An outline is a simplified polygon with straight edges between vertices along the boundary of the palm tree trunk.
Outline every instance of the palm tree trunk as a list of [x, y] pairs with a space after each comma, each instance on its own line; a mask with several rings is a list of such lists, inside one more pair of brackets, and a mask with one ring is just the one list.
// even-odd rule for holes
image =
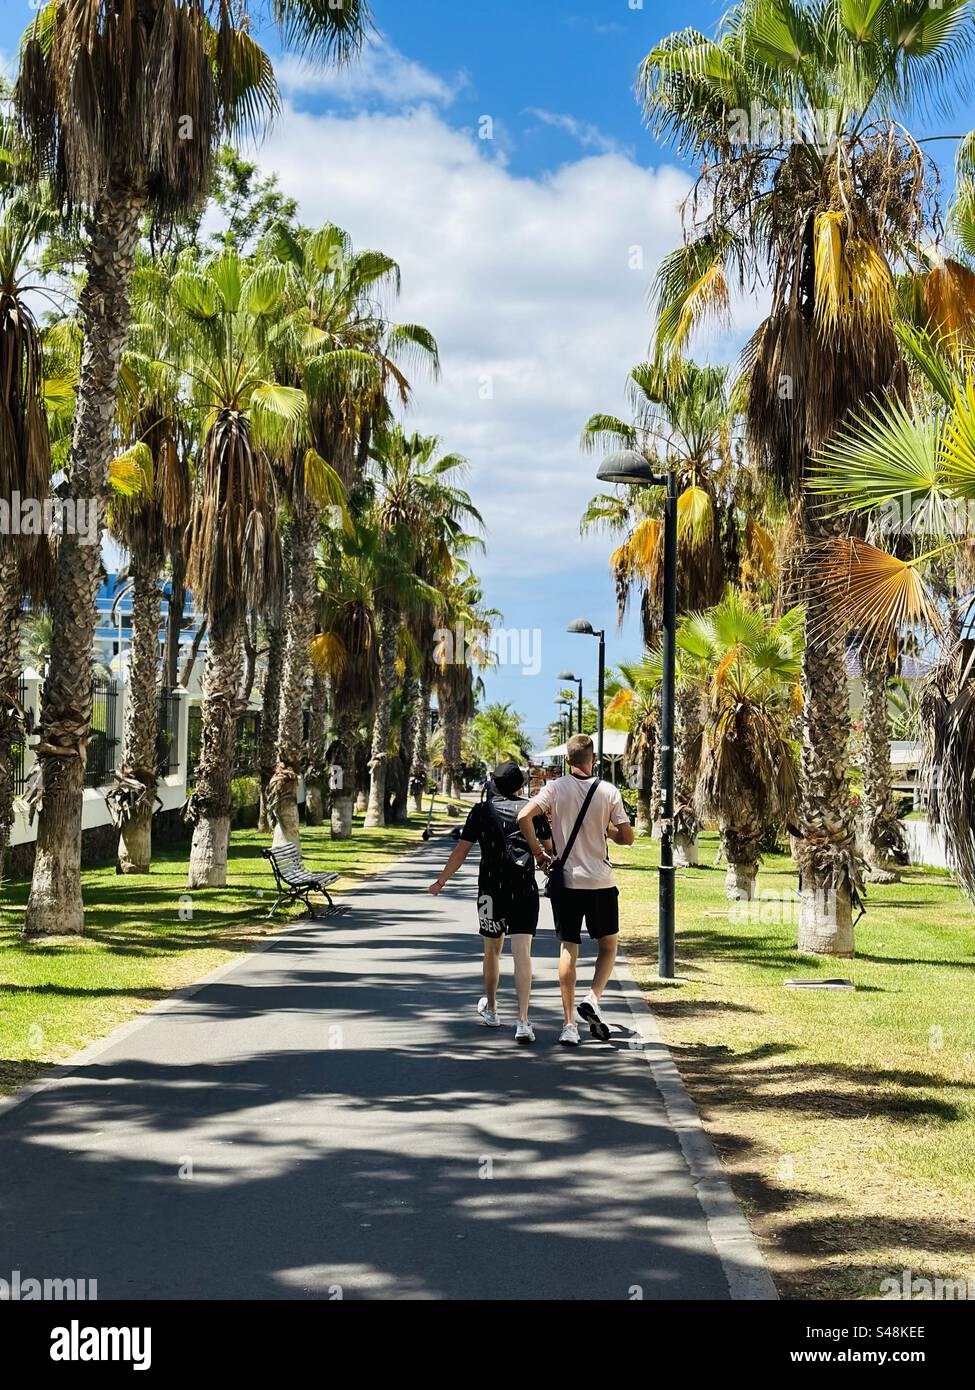
[[19, 710], [16, 705], [17, 687], [21, 666], [19, 649], [22, 605], [22, 596], [17, 558], [8, 552], [0, 561], [0, 881], [2, 881], [4, 861], [13, 822], [14, 793], [12, 743], [24, 737]]
[[170, 597], [167, 610], [165, 645], [163, 668], [164, 672], [163, 683], [167, 689], [175, 688], [179, 679], [179, 656], [184, 615], [186, 558], [182, 544], [178, 542], [173, 547], [170, 558], [171, 568], [171, 580]]
[[259, 750], [259, 773], [260, 789], [259, 830], [266, 833], [272, 829], [273, 818], [268, 801], [268, 789], [275, 769], [280, 701], [281, 677], [284, 660], [285, 629], [279, 612], [269, 615], [266, 628], [268, 647], [262, 698], [262, 708]]
[[355, 747], [357, 718], [354, 712], [346, 711], [336, 711], [336, 721], [331, 813], [331, 838], [343, 840], [351, 838], [355, 787]]
[[675, 811], [674, 862], [677, 867], [690, 867], [698, 864], [698, 842], [699, 822], [694, 808], [696, 795], [702, 723], [702, 702], [700, 689], [695, 686], [680, 686], [677, 691], [676, 704], [677, 739], [675, 753], [674, 795]]
[[396, 658], [399, 612], [394, 604], [387, 602], [382, 605], [380, 618], [379, 653], [379, 678], [369, 766], [370, 778], [369, 798], [363, 828], [379, 828], [385, 824], [385, 791], [391, 727], [391, 708], [396, 682]]
[[195, 823], [190, 853], [188, 883], [190, 887], [224, 887], [226, 883], [232, 801], [232, 785], [236, 738], [236, 715], [241, 669], [241, 651], [238, 626], [232, 623], [222, 623], [217, 626], [211, 624], [204, 678], [204, 699], [202, 708], [200, 752], [196, 786], [188, 812]]
[[654, 770], [656, 753], [656, 741], [653, 729], [647, 731], [644, 741], [644, 751], [638, 770], [637, 809], [635, 832], [638, 837], [651, 838], [653, 831], [654, 812], [653, 797]]
[[[92, 709], [91, 656], [101, 564], [100, 544], [88, 545], [79, 534], [66, 534], [60, 539], [54, 592], [51, 601], [52, 629], [51, 661], [44, 689], [38, 748], [40, 801], [34, 872], [24, 925], [25, 935], [82, 933], [84, 924], [81, 879], [82, 806], [85, 780], [85, 759]], [[97, 536], [100, 542], [112, 446], [118, 373], [130, 318], [130, 285], [144, 199], [128, 190], [110, 191], [99, 200], [92, 215], [85, 286], [80, 297], [83, 343], [69, 464], [71, 497], [99, 505]]]
[[201, 621], [192, 642], [190, 651], [181, 671], [179, 683], [183, 688], [188, 688], [202, 644], [207, 634], [208, 626], [208, 620], [204, 617]]
[[392, 806], [392, 822], [398, 824], [407, 822], [411, 771], [413, 766], [414, 744], [416, 733], [416, 722], [413, 707], [418, 697], [419, 681], [412, 675], [407, 678], [404, 687], [404, 702], [406, 707], [401, 730], [401, 759], [405, 775], [405, 781], [402, 788], [398, 791]]
[[459, 715], [453, 701], [449, 697], [442, 700], [443, 731], [443, 790], [445, 795], [452, 797], [456, 796], [455, 787], [460, 777], [461, 745], [461, 724]]
[[249, 710], [256, 675], [259, 616], [253, 609], [244, 622], [242, 629], [243, 672], [239, 687], [237, 715], [241, 716]]
[[660, 728], [658, 708], [655, 726], [655, 747], [651, 775], [651, 791], [650, 802], [651, 834], [654, 839], [659, 839], [661, 832], [662, 786], [661, 782], [662, 766], [662, 760], [659, 754], [659, 738]]
[[324, 817], [324, 803], [323, 792], [326, 774], [325, 763], [326, 759], [327, 697], [327, 682], [324, 676], [315, 674], [312, 686], [311, 713], [306, 776], [306, 822], [314, 827], [322, 825]]
[[414, 787], [419, 789], [414, 791], [414, 808], [419, 813], [423, 813], [423, 796], [429, 773], [429, 761], [428, 744], [430, 724], [431, 682], [429, 675], [425, 673], [421, 677], [414, 725], [413, 758], [411, 780]]
[[279, 704], [277, 761], [268, 791], [268, 800], [277, 820], [275, 840], [299, 843], [298, 785], [305, 761], [303, 714], [306, 688], [310, 667], [310, 648], [314, 633], [314, 608], [315, 586], [314, 555], [319, 526], [318, 509], [306, 495], [295, 513], [289, 536], [289, 560], [285, 618], [286, 635]]
[[891, 786], [890, 728], [888, 702], [888, 663], [885, 651], [878, 656], [864, 648], [861, 659], [863, 694], [863, 745], [861, 763], [864, 796], [863, 835], [868, 881], [887, 884], [899, 881], [895, 853], [904, 846], [903, 830], [897, 814]]
[[[825, 612], [823, 597], [814, 584], [806, 585], [806, 634], [802, 676], [803, 710], [801, 839], [798, 844], [798, 865], [800, 872], [798, 946], [802, 952], [847, 957], [854, 953], [852, 910], [861, 885], [852, 806], [848, 785], [849, 691], [845, 646]], [[820, 538], [824, 528], [806, 517], [805, 536], [807, 544]]]
[[127, 813], [121, 816], [118, 862], [119, 871], [124, 874], [148, 873], [150, 868], [152, 823], [157, 783], [157, 756], [158, 704], [157, 683], [160, 613], [157, 563], [154, 557], [133, 555], [133, 637], [130, 655], [126, 713], [120, 774], [141, 784], [145, 791], [133, 799], [127, 792], [123, 805]]
[[720, 827], [720, 839], [722, 851], [726, 861], [726, 897], [732, 901], [751, 901], [756, 897], [761, 828], [756, 820], [745, 820], [734, 825], [722, 823]]

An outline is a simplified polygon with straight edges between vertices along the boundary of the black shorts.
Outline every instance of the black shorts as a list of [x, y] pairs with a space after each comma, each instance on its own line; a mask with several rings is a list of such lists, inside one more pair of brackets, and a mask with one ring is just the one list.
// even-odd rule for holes
[[539, 900], [537, 894], [517, 901], [499, 901], [486, 894], [479, 895], [478, 902], [479, 933], [482, 937], [495, 938], [503, 936], [524, 935], [535, 937], [539, 913]]
[[552, 903], [556, 931], [561, 941], [573, 944], [580, 944], [583, 919], [591, 939], [596, 940], [619, 934], [619, 890], [615, 887], [595, 890], [569, 889], [552, 897]]

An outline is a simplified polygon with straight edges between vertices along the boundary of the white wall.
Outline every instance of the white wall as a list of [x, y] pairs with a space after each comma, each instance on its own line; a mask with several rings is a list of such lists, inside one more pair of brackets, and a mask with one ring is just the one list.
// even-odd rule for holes
[[[179, 769], [161, 780], [156, 791], [163, 806], [156, 811], [178, 809], [186, 799], [187, 737], [188, 710], [191, 702], [199, 701], [180, 689], [179, 734]], [[105, 797], [109, 784], [101, 788], [85, 788], [81, 826], [85, 830], [111, 824], [111, 817]], [[21, 798], [14, 802], [14, 820], [11, 830], [10, 845], [14, 846], [36, 840], [38, 821], [28, 822], [26, 803]], [[40, 678], [31, 673], [26, 673], [27, 697], [26, 706], [34, 712], [35, 723], [39, 717]], [[117, 727], [112, 736], [121, 740], [129, 687], [120, 683], [116, 711]], [[35, 760], [29, 745], [37, 738], [29, 741], [25, 762], [25, 772], [29, 774]]]

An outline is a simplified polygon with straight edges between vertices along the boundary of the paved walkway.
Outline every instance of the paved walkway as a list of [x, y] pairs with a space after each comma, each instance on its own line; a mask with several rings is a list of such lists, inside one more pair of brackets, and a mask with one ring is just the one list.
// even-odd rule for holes
[[251, 1298], [644, 1299], [770, 1297], [768, 1279], [664, 1050], [652, 1040], [652, 1021], [631, 1010], [624, 983], [605, 998], [614, 1037], [570, 1052], [555, 1045], [560, 1017], [550, 912], [545, 903], [538, 945], [535, 1048], [516, 1048], [511, 974], [503, 979], [504, 1029], [485, 1030], [476, 1018], [480, 945], [474, 925], [472, 861], [437, 901], [423, 893], [453, 843], [443, 838], [357, 890], [337, 919], [295, 925], [220, 972], [195, 993], [158, 1008], [83, 1054], [80, 1066], [0, 1113], [0, 1276], [97, 1279], [99, 1298]]

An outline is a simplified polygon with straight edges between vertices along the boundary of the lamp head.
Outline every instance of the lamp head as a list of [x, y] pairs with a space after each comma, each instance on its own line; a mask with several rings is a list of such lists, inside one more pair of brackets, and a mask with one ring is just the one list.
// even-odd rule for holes
[[591, 635], [595, 635], [594, 629], [589, 621], [582, 619], [578, 619], [572, 621], [567, 628], [567, 632], [572, 634]]
[[597, 479], [603, 483], [645, 486], [664, 483], [666, 479], [655, 474], [649, 461], [637, 450], [624, 450], [606, 457], [597, 472]]
[[579, 679], [573, 674], [567, 671], [563, 671], [558, 674], [557, 678], [561, 681], [570, 681], [574, 682]]

